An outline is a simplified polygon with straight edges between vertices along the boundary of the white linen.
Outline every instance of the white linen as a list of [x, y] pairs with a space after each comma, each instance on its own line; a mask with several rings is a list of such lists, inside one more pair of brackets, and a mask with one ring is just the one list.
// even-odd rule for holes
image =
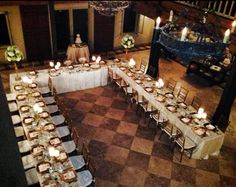
[[86, 58], [89, 63], [89, 50], [87, 45], [82, 46], [78, 47], [69, 45], [67, 49], [67, 59], [71, 60], [74, 63], [79, 63], [79, 58], [84, 57]]

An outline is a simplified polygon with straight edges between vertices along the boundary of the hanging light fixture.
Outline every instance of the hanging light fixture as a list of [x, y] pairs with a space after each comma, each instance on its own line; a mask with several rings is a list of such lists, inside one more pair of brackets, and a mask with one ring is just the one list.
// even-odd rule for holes
[[89, 5], [93, 8], [99, 12], [99, 14], [106, 16], [114, 16], [118, 11], [123, 10], [128, 7], [130, 3], [128, 2], [130, 1], [89, 1]]

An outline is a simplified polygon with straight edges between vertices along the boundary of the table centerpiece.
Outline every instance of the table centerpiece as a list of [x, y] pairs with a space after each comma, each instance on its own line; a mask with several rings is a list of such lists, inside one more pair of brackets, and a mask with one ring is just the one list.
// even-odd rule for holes
[[122, 47], [126, 48], [125, 49], [126, 54], [126, 58], [128, 61], [128, 49], [132, 48], [133, 46], [134, 48], [134, 43], [135, 41], [133, 37], [133, 36], [126, 34], [128, 35], [126, 35], [122, 38], [121, 43]]
[[17, 48], [18, 47], [14, 45], [12, 46], [7, 47], [7, 50], [5, 52], [5, 58], [8, 62], [12, 62], [14, 63], [14, 67], [15, 69], [16, 75], [15, 79], [18, 80], [20, 80], [20, 78], [18, 74], [18, 70], [17, 63], [18, 63], [25, 58], [24, 57], [23, 53]]

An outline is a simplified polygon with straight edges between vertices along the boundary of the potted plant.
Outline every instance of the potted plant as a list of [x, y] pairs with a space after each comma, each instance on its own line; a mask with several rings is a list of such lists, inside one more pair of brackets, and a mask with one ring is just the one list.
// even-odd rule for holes
[[134, 40], [133, 36], [127, 34], [127, 35], [124, 36], [121, 41], [121, 45], [125, 48], [126, 55], [126, 59], [128, 55], [128, 49], [132, 48], [133, 46], [134, 48], [134, 44], [135, 40]]
[[9, 62], [15, 63], [14, 64], [14, 66], [16, 74], [16, 80], [18, 80], [21, 78], [18, 75], [18, 70], [17, 63], [18, 63], [22, 60], [24, 59], [24, 55], [23, 54], [17, 47], [17, 46], [14, 45], [12, 46], [7, 47], [7, 50], [5, 52], [5, 59]]

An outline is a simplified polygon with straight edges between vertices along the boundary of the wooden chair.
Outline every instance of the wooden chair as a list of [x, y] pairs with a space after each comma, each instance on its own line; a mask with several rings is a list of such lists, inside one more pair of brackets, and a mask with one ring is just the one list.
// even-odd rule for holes
[[131, 99], [133, 95], [133, 90], [131, 86], [124, 80], [123, 81], [122, 88], [125, 94], [125, 98], [127, 102], [128, 100], [128, 102], [132, 100]]
[[181, 86], [177, 95], [177, 100], [180, 102], [185, 102], [186, 99], [189, 91]]
[[157, 127], [158, 126], [159, 126], [168, 122], [168, 120], [166, 116], [162, 115], [161, 116], [160, 110], [159, 110], [155, 108], [153, 112], [151, 112], [149, 116], [150, 116], [150, 119], [148, 125], [150, 125], [151, 120], [155, 121]]
[[176, 145], [180, 147], [181, 156], [180, 157], [180, 162], [182, 161], [182, 157], [184, 152], [186, 152], [188, 154], [189, 160], [192, 156], [193, 150], [195, 149], [196, 145], [190, 138], [184, 136], [181, 130], [177, 128], [176, 131], [176, 135], [174, 141], [176, 144]]
[[192, 107], [197, 110], [199, 109], [201, 105], [201, 101], [200, 98], [199, 98], [196, 96], [194, 96], [192, 101], [191, 104]]
[[177, 83], [178, 82], [173, 79], [171, 77], [167, 82], [167, 83], [166, 87], [169, 92], [172, 93], [173, 93], [176, 87]]
[[163, 133], [167, 134], [170, 139], [173, 140], [176, 135], [175, 126], [169, 123], [165, 122], [166, 123], [160, 123], [161, 132], [159, 138], [160, 140], [161, 138], [163, 134]]
[[147, 70], [148, 60], [145, 56], [144, 58], [141, 58], [140, 71], [141, 71], [145, 74]]

